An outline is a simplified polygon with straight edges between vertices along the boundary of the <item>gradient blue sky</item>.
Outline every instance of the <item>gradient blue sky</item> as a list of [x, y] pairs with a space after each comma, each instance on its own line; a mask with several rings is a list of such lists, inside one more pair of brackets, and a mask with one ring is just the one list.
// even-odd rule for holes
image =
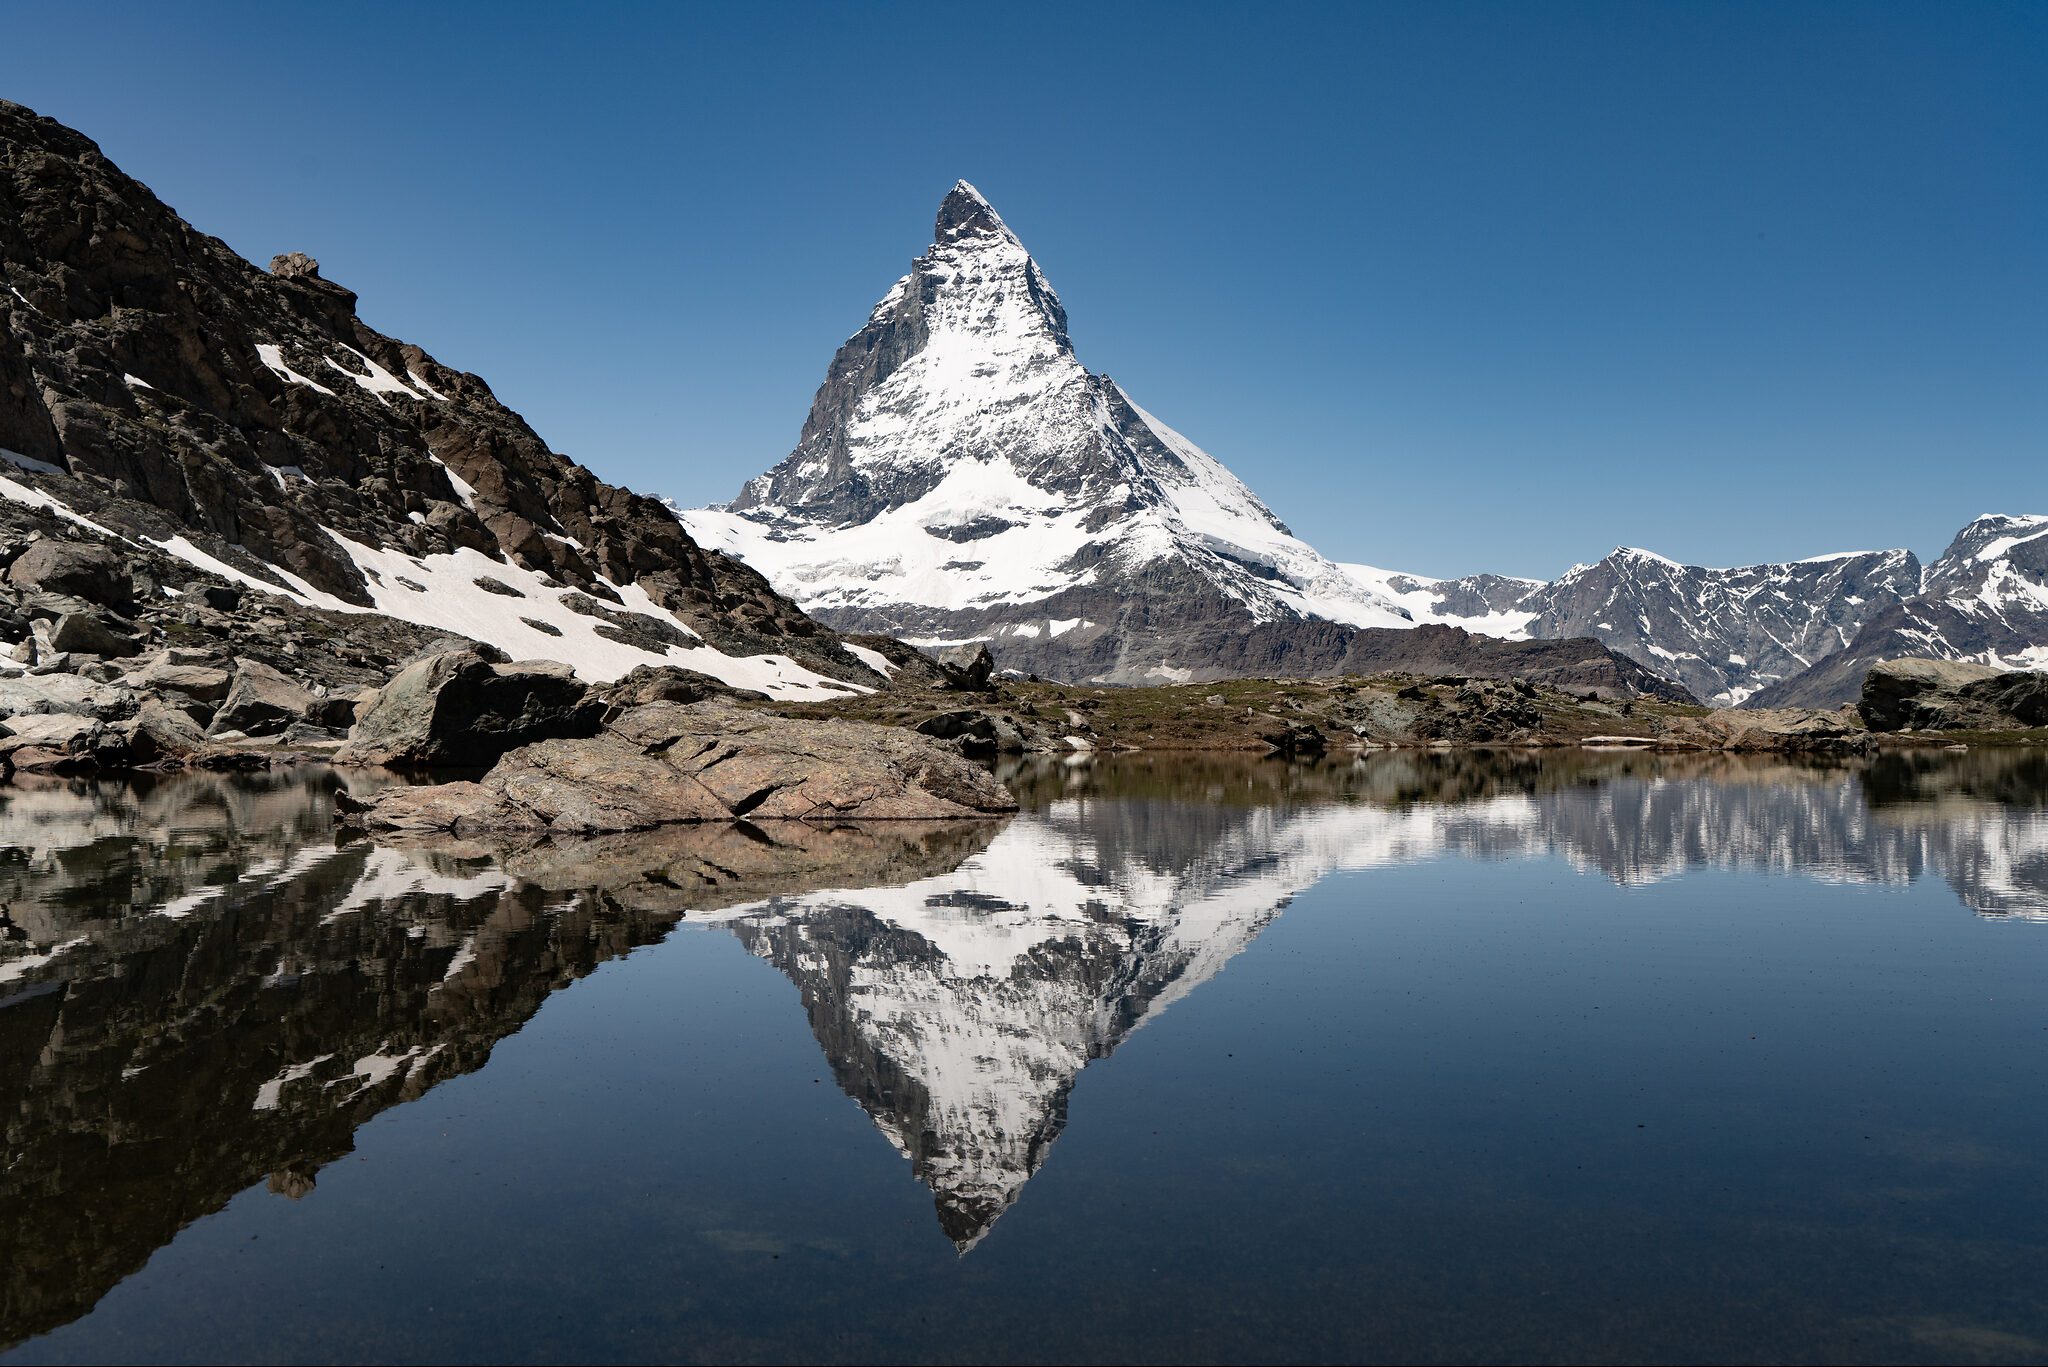
[[788, 452], [831, 353], [929, 239], [932, 211], [956, 177], [979, 184], [1038, 257], [1066, 303], [1080, 357], [1232, 466], [1299, 533], [1330, 555], [1423, 572], [1551, 574], [1622, 542], [1713, 565], [1900, 544], [1930, 555], [1977, 512], [2048, 511], [2048, 4], [1085, 6], [56, 5], [0, 2], [0, 93], [80, 128], [191, 220], [257, 261], [297, 248], [361, 295], [365, 319], [485, 378], [552, 443], [606, 477], [691, 503], [718, 501]]

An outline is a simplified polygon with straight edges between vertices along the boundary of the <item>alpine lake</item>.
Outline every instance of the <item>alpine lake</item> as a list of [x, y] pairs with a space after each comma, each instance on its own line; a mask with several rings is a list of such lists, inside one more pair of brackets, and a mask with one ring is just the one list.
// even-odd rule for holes
[[525, 847], [336, 838], [329, 769], [115, 781], [25, 779], [0, 789], [0, 1340], [6, 1361], [398, 1361], [2004, 1361], [2048, 1358], [2048, 750], [1898, 751], [1850, 764], [1602, 752], [1395, 751], [1310, 765], [1158, 754], [1005, 767], [1022, 814], [976, 824], [693, 828]]

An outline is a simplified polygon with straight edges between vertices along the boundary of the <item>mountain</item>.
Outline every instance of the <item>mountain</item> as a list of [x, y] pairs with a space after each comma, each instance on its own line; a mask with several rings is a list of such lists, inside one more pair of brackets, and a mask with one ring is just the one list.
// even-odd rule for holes
[[659, 501], [606, 483], [553, 450], [480, 379], [371, 328], [356, 315], [356, 297], [299, 252], [277, 256], [265, 272], [191, 226], [76, 131], [0, 100], [0, 460], [0, 498], [148, 556], [169, 556], [202, 573], [329, 613], [344, 634], [351, 616], [378, 614], [475, 638], [522, 658], [556, 658], [599, 680], [644, 663], [673, 663], [776, 696], [811, 697], [881, 684], [881, 675], [742, 564], [699, 546]]
[[1903, 656], [1922, 656], [1978, 662], [2004, 668], [2037, 669], [2048, 667], [2048, 515], [1985, 514], [1961, 530], [1941, 557], [1927, 569], [1920, 591], [1869, 616], [1842, 648], [1802, 672], [1755, 695], [1758, 706], [1837, 706], [1858, 697], [1864, 672], [1878, 660]]
[[1362, 582], [1403, 591], [1400, 600], [1419, 620], [1448, 622], [1471, 630], [1540, 638], [1588, 636], [1680, 683], [1704, 702], [1731, 706], [1841, 650], [1871, 617], [1919, 592], [1921, 569], [1911, 551], [1897, 550], [1823, 556], [1797, 562], [1720, 569], [1686, 566], [1646, 550], [1621, 546], [1597, 563], [1577, 565], [1550, 583], [1481, 576], [1463, 580], [1422, 580], [1362, 566], [1345, 566]]
[[1549, 583], [1484, 575], [1440, 581], [1361, 565], [1343, 566], [1362, 586], [1391, 598], [1418, 623], [1444, 624], [1515, 639], [1589, 637], [1683, 685], [1700, 699], [1719, 705], [1837, 707], [1858, 697], [1863, 676], [1874, 661], [1908, 655], [1970, 661], [2008, 668], [2041, 668], [2048, 660], [2048, 516], [1987, 514], [1965, 527], [1938, 561], [1923, 570], [1916, 556], [1904, 549], [1826, 555], [1793, 562], [1720, 569], [1683, 565], [1649, 551], [1622, 546], [1594, 565], [1579, 564]]
[[[895, 633], [924, 644], [987, 638], [1003, 665], [1062, 678], [1115, 683], [1180, 682], [1245, 674], [1324, 675], [1370, 662], [1396, 668], [1407, 652], [1462, 657], [1466, 673], [1516, 673], [1555, 653], [1511, 649], [1487, 639], [1423, 646], [1394, 633], [1414, 626], [1409, 612], [1300, 541], [1229, 469], [1077, 360], [1061, 302], [1035, 261], [986, 200], [963, 180], [943, 198], [930, 246], [833, 358], [792, 455], [746, 485], [730, 505], [681, 514], [699, 541], [746, 560], [811, 613], [841, 629]], [[1656, 684], [1595, 646], [1569, 652], [1585, 683], [1624, 692]]]

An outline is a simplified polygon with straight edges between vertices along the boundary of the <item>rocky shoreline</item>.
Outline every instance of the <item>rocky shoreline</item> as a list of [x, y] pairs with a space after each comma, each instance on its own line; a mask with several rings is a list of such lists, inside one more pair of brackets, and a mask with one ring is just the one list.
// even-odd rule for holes
[[[608, 685], [589, 685], [553, 661], [506, 662], [488, 648], [443, 637], [429, 642], [379, 686], [316, 683], [257, 658], [199, 646], [74, 643], [91, 602], [116, 595], [89, 581], [107, 567], [75, 545], [40, 542], [14, 564], [42, 577], [36, 588], [0, 587], [0, 618], [11, 604], [25, 626], [14, 673], [0, 674], [0, 772], [76, 774], [170, 769], [280, 767], [303, 761], [480, 776], [457, 805], [394, 805], [361, 824], [402, 829], [445, 827], [624, 830], [675, 821], [801, 817], [939, 819], [1007, 810], [1006, 798], [977, 787], [972, 763], [1001, 755], [1210, 750], [1296, 758], [1393, 748], [1625, 748], [1772, 753], [1863, 754], [1885, 746], [2048, 743], [2048, 675], [1913, 659], [1879, 663], [1854, 709], [1715, 710], [1657, 699], [1620, 699], [1529, 683], [1458, 676], [1243, 680], [1160, 688], [1088, 688], [995, 676], [983, 651], [958, 652], [887, 691], [813, 703], [770, 702], [676, 667], [643, 667]], [[724, 774], [708, 789], [691, 766], [717, 751]], [[763, 778], [743, 791], [724, 784], [726, 774]]]

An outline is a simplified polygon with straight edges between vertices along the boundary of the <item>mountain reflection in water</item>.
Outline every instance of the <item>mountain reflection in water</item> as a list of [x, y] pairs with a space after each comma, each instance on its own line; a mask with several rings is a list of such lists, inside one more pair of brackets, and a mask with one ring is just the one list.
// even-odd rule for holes
[[1983, 916], [2048, 920], [2048, 756], [2032, 751], [1893, 755], [1853, 768], [1695, 757], [1401, 752], [1317, 767], [1160, 757], [1018, 769], [1006, 774], [1027, 810], [1012, 822], [826, 829], [688, 829], [517, 849], [335, 842], [325, 771], [248, 778], [198, 774], [134, 783], [44, 780], [0, 787], [0, 1113], [7, 1128], [0, 1229], [10, 1273], [0, 1291], [0, 1343], [13, 1343], [76, 1319], [190, 1223], [256, 1182], [297, 1199], [375, 1114], [477, 1068], [555, 992], [611, 959], [663, 938], [679, 919], [717, 922], [793, 981], [835, 1077], [932, 1190], [942, 1230], [964, 1252], [980, 1241], [1047, 1157], [1078, 1075], [1162, 1009], [1215, 975], [1302, 891], [1330, 874], [1446, 857], [1500, 860], [1555, 856], [1629, 886], [1714, 866], [1883, 885], [1937, 876]]

